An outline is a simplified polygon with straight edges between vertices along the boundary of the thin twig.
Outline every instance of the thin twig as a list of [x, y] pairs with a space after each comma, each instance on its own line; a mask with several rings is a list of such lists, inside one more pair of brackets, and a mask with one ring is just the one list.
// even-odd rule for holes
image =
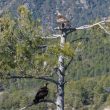
[[65, 72], [73, 60], [73, 56], [65, 67]]
[[71, 41], [71, 43], [76, 41], [83, 40], [84, 39], [85, 40], [90, 38], [86, 37], [87, 38], [80, 37], [82, 38], [75, 39]]
[[101, 24], [98, 24], [100, 28], [104, 30], [105, 32], [106, 33], [110, 35], [110, 31], [109, 33]]

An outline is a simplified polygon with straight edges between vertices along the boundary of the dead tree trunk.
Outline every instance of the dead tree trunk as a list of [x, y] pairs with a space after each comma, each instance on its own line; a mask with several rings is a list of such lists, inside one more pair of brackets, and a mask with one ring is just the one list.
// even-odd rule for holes
[[[58, 61], [59, 66], [58, 69], [58, 78], [57, 91], [57, 97], [56, 101], [57, 105], [57, 109], [55, 110], [64, 110], [64, 80], [65, 74], [64, 61], [64, 57], [62, 53], [60, 53]], [[60, 43], [61, 48], [64, 48], [64, 45], [66, 41], [66, 37], [64, 32], [62, 32]]]

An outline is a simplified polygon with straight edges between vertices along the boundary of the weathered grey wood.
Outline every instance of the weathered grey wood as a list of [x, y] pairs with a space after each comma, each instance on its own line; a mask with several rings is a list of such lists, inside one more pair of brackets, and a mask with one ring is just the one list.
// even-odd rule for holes
[[[58, 63], [59, 64], [58, 71], [58, 78], [57, 91], [57, 99], [56, 100], [57, 106], [56, 110], [64, 110], [64, 81], [65, 83], [64, 79], [65, 73], [64, 60], [64, 55], [63, 57], [62, 52], [59, 56]], [[61, 33], [63, 33], [61, 37], [60, 44], [61, 48], [64, 48], [64, 45], [66, 41], [66, 37], [64, 32]]]

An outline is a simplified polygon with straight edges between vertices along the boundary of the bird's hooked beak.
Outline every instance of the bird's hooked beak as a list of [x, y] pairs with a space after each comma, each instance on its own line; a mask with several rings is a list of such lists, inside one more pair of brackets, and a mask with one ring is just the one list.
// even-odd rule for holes
[[57, 12], [53, 13], [56, 15], [57, 15]]
[[56, 10], [55, 15], [59, 15], [60, 14], [59, 10]]

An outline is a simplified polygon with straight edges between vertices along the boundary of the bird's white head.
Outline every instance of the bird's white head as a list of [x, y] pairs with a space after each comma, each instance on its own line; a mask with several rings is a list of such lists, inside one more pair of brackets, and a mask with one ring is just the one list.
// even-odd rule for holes
[[58, 11], [60, 10], [56, 10], [56, 13], [54, 14], [59, 15], [63, 15]]

